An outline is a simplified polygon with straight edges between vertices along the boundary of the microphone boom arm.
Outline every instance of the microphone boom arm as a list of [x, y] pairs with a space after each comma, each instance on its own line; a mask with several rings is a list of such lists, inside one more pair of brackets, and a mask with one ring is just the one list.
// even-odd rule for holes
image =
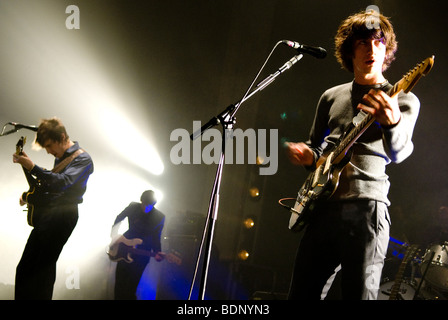
[[3, 126], [2, 133], [1, 131], [0, 136], [5, 136], [16, 132], [20, 129], [15, 128], [5, 132], [6, 128], [8, 124], [6, 124]]
[[[273, 74], [270, 75], [260, 82], [256, 87], [256, 89], [251, 92], [238, 102], [227, 107], [226, 109], [216, 116], [212, 118], [198, 130], [194, 132], [190, 135], [190, 139], [193, 140], [200, 136], [207, 130], [221, 123], [223, 123], [228, 119], [233, 122], [234, 116], [243, 102], [244, 102], [258, 92], [264, 89], [268, 86], [281, 74], [292, 67], [297, 62], [303, 58], [303, 54], [298, 54], [293, 57], [289, 60]], [[227, 117], [230, 115], [230, 118]]]
[[[38, 127], [35, 126], [25, 125], [13, 122], [9, 122], [4, 125], [1, 134], [0, 132], [0, 136], [5, 136], [16, 132], [21, 129], [28, 129], [32, 131], [37, 131]], [[13, 127], [15, 128], [10, 130], [5, 132], [6, 128], [8, 125], [15, 126]]]

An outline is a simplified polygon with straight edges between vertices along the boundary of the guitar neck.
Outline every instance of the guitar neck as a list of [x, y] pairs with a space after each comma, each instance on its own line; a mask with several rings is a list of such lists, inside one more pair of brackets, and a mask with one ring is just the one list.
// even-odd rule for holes
[[399, 268], [399, 271], [396, 276], [393, 286], [392, 286], [389, 298], [389, 300], [397, 300], [398, 294], [399, 293], [402, 282], [403, 275], [407, 262], [406, 263], [402, 263]]
[[407, 265], [410, 260], [412, 259], [418, 248], [416, 245], [412, 245], [411, 247], [407, 248], [407, 250], [402, 262], [400, 265], [399, 270], [397, 274], [393, 285], [391, 289], [391, 294], [390, 292], [389, 300], [397, 300], [398, 295], [401, 285], [404, 272]]
[[[23, 149], [26, 142], [26, 137], [21, 137], [16, 145], [16, 153], [17, 155], [21, 155], [23, 153]], [[29, 173], [27, 169], [26, 169], [22, 166], [23, 171], [26, 177], [28, 183], [30, 187], [34, 186], [36, 183], [36, 181], [33, 176]]]
[[[358, 139], [369, 127], [376, 119], [370, 114], [366, 114], [363, 120], [357, 124], [347, 133], [339, 144], [334, 151], [333, 163], [339, 163], [345, 156], [347, 152], [353, 145]], [[387, 93], [390, 97], [394, 97], [396, 95], [401, 91], [400, 86], [400, 82], [399, 80]]]
[[131, 253], [143, 256], [149, 257], [153, 257], [157, 254], [154, 252], [141, 249], [133, 248], [128, 248], [128, 251]]
[[36, 186], [37, 182], [35, 178], [31, 175], [29, 171], [22, 166], [22, 168], [28, 183], [30, 187], [32, 187]]

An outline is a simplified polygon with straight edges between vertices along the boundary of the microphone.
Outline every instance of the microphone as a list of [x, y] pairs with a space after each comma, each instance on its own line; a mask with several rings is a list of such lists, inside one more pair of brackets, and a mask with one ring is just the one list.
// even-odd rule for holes
[[314, 47], [302, 44], [300, 44], [297, 42], [286, 40], [284, 40], [281, 42], [295, 49], [300, 53], [306, 53], [311, 55], [319, 59], [325, 58], [327, 54], [326, 50], [324, 48], [318, 47]]
[[7, 123], [15, 127], [15, 130], [22, 129], [22, 128], [31, 130], [36, 132], [38, 131], [38, 127], [33, 125], [26, 125], [18, 123], [12, 122]]

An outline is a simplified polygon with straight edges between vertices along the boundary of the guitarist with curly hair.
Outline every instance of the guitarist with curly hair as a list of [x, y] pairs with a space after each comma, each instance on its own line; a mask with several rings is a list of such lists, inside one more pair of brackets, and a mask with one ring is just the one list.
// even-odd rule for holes
[[312, 213], [308, 218], [307, 225], [298, 250], [288, 299], [323, 299], [337, 270], [341, 273], [341, 299], [364, 300], [377, 300], [381, 274], [388, 245], [390, 225], [388, 192], [389, 180], [386, 174], [386, 165], [392, 162], [399, 163], [408, 157], [413, 151], [412, 135], [421, 104], [414, 94], [401, 92], [393, 96], [386, 94], [393, 87], [382, 74], [394, 59], [398, 43], [389, 19], [375, 11], [363, 11], [347, 18], [341, 23], [335, 38], [337, 60], [344, 69], [354, 74], [354, 81], [328, 89], [321, 96], [307, 142], [287, 143], [287, 153], [292, 163], [303, 166], [311, 171], [315, 170], [326, 153], [337, 145], [341, 136], [353, 122], [368, 115], [373, 116], [374, 121], [351, 147], [351, 157], [339, 174], [338, 185], [330, 197], [323, 199], [313, 199], [313, 204], [309, 209]]

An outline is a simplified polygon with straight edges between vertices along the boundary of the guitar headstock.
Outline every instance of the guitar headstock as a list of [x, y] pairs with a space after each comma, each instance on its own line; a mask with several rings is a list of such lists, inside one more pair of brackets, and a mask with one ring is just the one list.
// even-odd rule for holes
[[427, 75], [433, 67], [435, 57], [433, 56], [425, 59], [425, 60], [418, 64], [411, 70], [398, 82], [398, 86], [395, 91], [397, 93], [402, 90], [406, 93], [410, 92], [421, 77]]
[[26, 144], [26, 137], [24, 137], [22, 136], [19, 140], [16, 145], [16, 154], [19, 155], [23, 152], [24, 145]]

